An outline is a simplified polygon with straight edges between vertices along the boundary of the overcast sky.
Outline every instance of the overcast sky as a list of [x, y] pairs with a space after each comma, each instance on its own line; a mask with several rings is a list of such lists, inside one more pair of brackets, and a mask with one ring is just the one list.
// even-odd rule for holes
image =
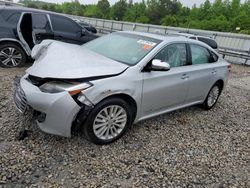
[[[178, 0], [184, 5], [190, 7], [192, 7], [194, 4], [199, 5], [205, 1], [206, 0]], [[94, 4], [98, 2], [98, 0], [79, 0], [80, 3], [85, 4]], [[70, 2], [73, 0], [42, 0], [44, 1], [58, 3], [66, 2]], [[119, 0], [109, 0], [110, 3], [113, 4]], [[134, 2], [139, 2], [142, 0], [134, 0]], [[215, 0], [210, 0], [210, 2], [212, 2]], [[13, 0], [16, 2], [19, 0]]]

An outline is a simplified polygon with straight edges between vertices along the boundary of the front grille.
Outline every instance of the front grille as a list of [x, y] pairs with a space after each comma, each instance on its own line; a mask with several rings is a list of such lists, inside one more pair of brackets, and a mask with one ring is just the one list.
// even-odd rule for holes
[[17, 108], [21, 113], [25, 113], [27, 109], [27, 100], [24, 92], [21, 87], [20, 82], [20, 78], [16, 78], [15, 81], [16, 89], [15, 87], [14, 100], [15, 104]]

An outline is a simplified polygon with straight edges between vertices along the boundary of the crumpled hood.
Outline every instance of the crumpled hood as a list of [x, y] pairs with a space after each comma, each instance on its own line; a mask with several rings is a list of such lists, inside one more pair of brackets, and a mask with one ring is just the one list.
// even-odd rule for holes
[[32, 51], [32, 56], [35, 60], [34, 64], [29, 68], [26, 72], [31, 75], [42, 78], [72, 79], [93, 77], [100, 76], [106, 76], [118, 74], [124, 71], [128, 66], [88, 50], [81, 46], [50, 40], [45, 40], [40, 44], [35, 46]]

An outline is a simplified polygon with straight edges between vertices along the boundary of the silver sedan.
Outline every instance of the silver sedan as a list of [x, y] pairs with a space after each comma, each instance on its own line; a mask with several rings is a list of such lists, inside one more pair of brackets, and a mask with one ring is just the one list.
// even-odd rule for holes
[[23, 113], [30, 109], [37, 113], [37, 123], [41, 130], [47, 133], [70, 137], [72, 129], [81, 130], [87, 139], [97, 144], [108, 144], [120, 138], [129, 128], [132, 124], [164, 113], [190, 106], [199, 104], [205, 109], [211, 109], [216, 103], [222, 91], [225, 87], [231, 66], [223, 59], [212, 48], [201, 42], [177, 36], [165, 36], [135, 32], [118, 32], [101, 37], [82, 46], [64, 43], [58, 41], [46, 40], [33, 48], [32, 55], [35, 60], [33, 66], [29, 68], [17, 84], [15, 95], [15, 102], [18, 110]]

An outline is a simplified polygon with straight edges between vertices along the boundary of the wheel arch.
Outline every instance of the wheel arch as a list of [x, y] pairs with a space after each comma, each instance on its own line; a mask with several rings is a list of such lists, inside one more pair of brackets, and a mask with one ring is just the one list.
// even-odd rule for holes
[[25, 48], [23, 44], [19, 41], [15, 39], [9, 38], [3, 38], [5, 39], [0, 39], [0, 46], [2, 44], [6, 44], [11, 43], [17, 45], [22, 48], [26, 55], [29, 56], [31, 55], [31, 51]]
[[134, 121], [136, 117], [138, 108], [137, 105], [136, 100], [134, 98], [127, 94], [123, 93], [119, 93], [115, 94], [112, 94], [102, 99], [100, 102], [110, 98], [120, 98], [127, 102], [130, 106], [132, 110], [133, 115], [133, 119], [132, 120]]
[[214, 85], [217, 84], [219, 84], [220, 88], [220, 91], [221, 93], [224, 88], [224, 81], [221, 79], [220, 79], [216, 81]]

